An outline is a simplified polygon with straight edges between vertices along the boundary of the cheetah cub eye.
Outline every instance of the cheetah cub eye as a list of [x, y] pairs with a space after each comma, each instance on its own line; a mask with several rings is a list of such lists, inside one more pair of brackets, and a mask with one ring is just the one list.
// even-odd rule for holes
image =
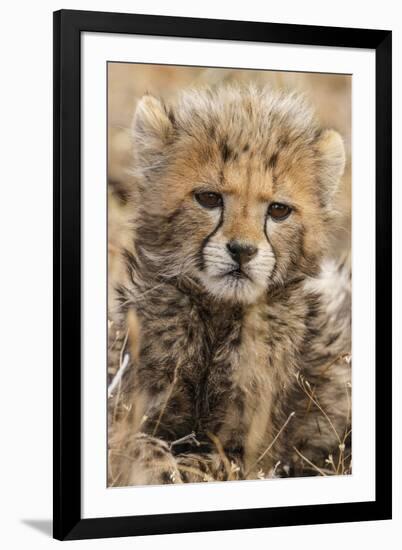
[[280, 203], [271, 203], [268, 209], [268, 214], [273, 220], [278, 222], [283, 221], [287, 218], [288, 218], [292, 211], [292, 209], [290, 206]]
[[219, 193], [211, 192], [196, 192], [194, 195], [196, 200], [202, 207], [210, 209], [221, 207], [223, 203], [223, 198]]

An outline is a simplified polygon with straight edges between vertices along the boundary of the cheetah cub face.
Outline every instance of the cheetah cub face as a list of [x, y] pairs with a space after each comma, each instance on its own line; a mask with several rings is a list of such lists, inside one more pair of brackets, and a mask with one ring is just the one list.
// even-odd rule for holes
[[284, 285], [291, 279], [316, 273], [320, 259], [325, 249], [332, 209], [331, 204], [344, 168], [345, 159], [343, 143], [337, 132], [320, 128], [310, 107], [298, 96], [251, 88], [220, 88], [185, 92], [169, 107], [152, 96], [146, 96], [138, 103], [133, 126], [135, 169], [138, 184], [136, 230], [138, 251], [151, 270], [163, 277], [188, 277], [200, 283], [208, 293], [221, 300], [242, 303], [255, 303], [271, 288]]

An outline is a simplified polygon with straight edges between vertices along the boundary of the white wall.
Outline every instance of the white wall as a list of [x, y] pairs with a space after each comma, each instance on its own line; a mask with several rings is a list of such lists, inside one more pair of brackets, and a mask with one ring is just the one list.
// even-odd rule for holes
[[[394, 33], [394, 99], [402, 97], [401, 80], [401, 36], [402, 24], [396, 0], [364, 1], [338, 0], [332, 3], [309, 0], [282, 0], [278, 2], [228, 0], [219, 3], [215, 0], [190, 3], [178, 0], [96, 1], [81, 0], [62, 3], [50, 0], [37, 2], [17, 1], [4, 3], [2, 10], [0, 93], [0, 137], [2, 144], [0, 207], [0, 242], [1, 250], [0, 281], [1, 333], [0, 459], [2, 479], [0, 486], [0, 541], [3, 548], [46, 548], [57, 543], [45, 534], [51, 514], [51, 356], [52, 334], [51, 324], [52, 230], [51, 216], [52, 202], [51, 149], [52, 117], [52, 24], [51, 11], [62, 8], [83, 9], [253, 20], [294, 23], [393, 29]], [[189, 544], [193, 550], [207, 546], [289, 548], [293, 545], [299, 549], [386, 548], [398, 547], [390, 539], [402, 536], [401, 500], [399, 494], [395, 503], [395, 519], [391, 522], [266, 529], [262, 530], [149, 537], [135, 540], [136, 548], [154, 548], [157, 543], [166, 548], [184, 548]], [[395, 437], [395, 464], [401, 464], [401, 407], [399, 399], [401, 383], [400, 369], [395, 368]], [[401, 181], [401, 163], [396, 154], [401, 151], [401, 106], [394, 100], [394, 182]], [[87, 541], [75, 543], [82, 548], [111, 548], [133, 546], [133, 539]], [[401, 217], [396, 206], [402, 204], [401, 187], [395, 185], [394, 196], [395, 211], [394, 250], [400, 249]], [[401, 329], [401, 291], [396, 284], [394, 290], [395, 317], [394, 340]], [[401, 278], [401, 254], [395, 260], [395, 281]], [[398, 368], [401, 362], [401, 346], [395, 352], [395, 364]], [[395, 470], [395, 487], [401, 488], [401, 475]]]

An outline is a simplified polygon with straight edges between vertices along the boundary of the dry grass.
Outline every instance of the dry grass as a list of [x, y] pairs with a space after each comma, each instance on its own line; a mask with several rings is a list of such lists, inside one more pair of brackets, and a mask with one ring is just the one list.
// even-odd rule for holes
[[[300, 450], [294, 447], [294, 451], [306, 464], [309, 467], [320, 475], [344, 475], [351, 474], [352, 468], [352, 454], [346, 455], [347, 442], [352, 433], [351, 427], [351, 416], [352, 412], [351, 397], [351, 382], [345, 382], [345, 391], [347, 398], [347, 410], [343, 424], [345, 429], [340, 433], [335, 426], [334, 422], [321, 404], [315, 394], [315, 389], [303, 375], [297, 374], [297, 380], [300, 387], [303, 391], [308, 399], [307, 409], [306, 410], [307, 414], [315, 407], [319, 410], [323, 419], [329, 426], [337, 441], [337, 456], [335, 462], [333, 454], [329, 454], [325, 461], [329, 468], [322, 468], [311, 462], [308, 458], [304, 456]], [[340, 361], [351, 364], [351, 353], [343, 353], [321, 369], [321, 376], [327, 372], [333, 366]]]
[[[127, 341], [128, 334], [126, 333], [120, 353], [120, 359], [119, 366], [109, 385], [109, 393], [110, 407], [113, 412], [109, 418], [109, 437], [108, 470], [109, 486], [119, 486], [119, 479], [125, 472], [115, 472], [120, 468], [129, 468], [133, 458], [130, 454], [125, 453], [125, 440], [129, 433], [129, 423], [126, 421], [133, 405], [125, 402], [121, 392], [121, 385], [122, 375], [128, 364]], [[324, 466], [316, 464], [302, 453], [298, 448], [293, 447], [294, 451], [304, 464], [304, 475], [318, 475], [322, 476], [349, 475], [352, 471], [352, 453], [346, 454], [347, 441], [351, 434], [351, 387], [350, 383], [345, 384], [348, 406], [344, 423], [346, 427], [341, 434], [337, 429], [334, 422], [317, 399], [314, 388], [304, 376], [297, 373], [297, 381], [307, 398], [306, 414], [311, 413], [314, 408], [319, 411], [321, 418], [328, 424], [338, 443], [337, 454], [331, 453], [325, 460]], [[281, 465], [282, 472], [286, 472], [288, 464], [279, 460], [270, 471], [266, 472], [261, 468], [255, 473], [258, 465], [270, 451], [274, 448], [275, 444], [294, 416], [295, 412], [291, 412], [272, 440], [246, 472], [241, 473], [239, 466], [227, 457], [221, 442], [216, 435], [208, 432], [207, 435], [214, 445], [223, 466], [224, 471], [219, 473], [219, 477], [215, 477], [207, 472], [211, 465], [209, 456], [205, 455], [204, 470], [199, 468], [200, 459], [194, 460], [195, 465], [178, 464], [179, 471], [191, 474], [200, 480], [205, 482], [224, 481], [230, 481], [242, 479], [267, 479], [279, 477], [277, 473]], [[350, 364], [351, 356], [346, 352], [322, 367], [322, 374], [326, 372], [340, 360]], [[171, 443], [170, 449], [179, 444], [189, 440], [197, 447], [196, 433], [192, 432]], [[160, 422], [177, 381], [176, 377], [172, 383], [168, 396], [162, 406], [159, 418]], [[188, 459], [191, 463], [191, 454]]]

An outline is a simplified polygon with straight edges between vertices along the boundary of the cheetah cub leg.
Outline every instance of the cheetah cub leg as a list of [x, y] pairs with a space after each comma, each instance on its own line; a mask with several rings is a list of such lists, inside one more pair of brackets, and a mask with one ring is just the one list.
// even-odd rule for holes
[[134, 435], [130, 445], [130, 456], [132, 460], [129, 473], [127, 485], [156, 485], [178, 483], [183, 483], [176, 461], [171, 452], [167, 443], [155, 437], [142, 433]]

